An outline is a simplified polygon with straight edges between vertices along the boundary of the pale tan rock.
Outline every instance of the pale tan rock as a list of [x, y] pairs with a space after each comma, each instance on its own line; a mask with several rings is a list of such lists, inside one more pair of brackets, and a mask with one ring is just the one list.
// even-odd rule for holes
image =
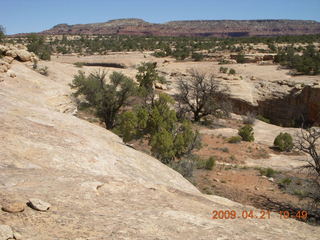
[[31, 198], [28, 203], [30, 207], [36, 210], [41, 211], [48, 211], [51, 206], [52, 205], [48, 203], [39, 199], [33, 198]]
[[15, 238], [13, 239], [19, 240], [23, 240], [23, 239], [22, 235], [18, 232], [14, 232], [13, 237]]
[[10, 57], [15, 58], [18, 56], [17, 53], [17, 51], [15, 50], [9, 50], [5, 52], [5, 55]]
[[25, 208], [25, 203], [17, 201], [8, 201], [10, 202], [5, 202], [7, 203], [2, 204], [2, 210], [9, 213], [14, 213], [23, 212]]
[[17, 75], [13, 72], [12, 71], [8, 72], [10, 77], [13, 78], [17, 77], [15, 76]]
[[17, 52], [16, 50], [17, 56], [22, 62], [26, 62], [31, 60], [32, 56], [33, 55], [29, 52], [25, 50], [18, 50]]
[[0, 225], [0, 240], [5, 240], [12, 239], [13, 237], [13, 233], [11, 227], [7, 225]]
[[13, 62], [14, 58], [9, 56], [6, 56], [2, 58], [3, 61], [9, 63], [7, 64], [11, 64]]
[[167, 87], [163, 84], [159, 83], [155, 83], [155, 88], [158, 89], [163, 90], [167, 90]]
[[8, 71], [8, 67], [5, 65], [0, 65], [0, 73], [4, 73]]

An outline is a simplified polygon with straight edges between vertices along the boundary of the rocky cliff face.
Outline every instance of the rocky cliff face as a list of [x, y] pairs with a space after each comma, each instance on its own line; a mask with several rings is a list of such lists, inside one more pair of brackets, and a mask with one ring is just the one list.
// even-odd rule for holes
[[284, 81], [269, 82], [264, 82], [260, 93], [256, 94], [256, 98], [254, 102], [247, 101], [245, 98], [231, 97], [231, 101], [233, 105], [233, 109], [236, 113], [244, 115], [249, 112], [254, 112], [268, 118], [273, 124], [285, 126], [301, 126], [302, 123], [307, 126], [320, 124], [320, 88], [319, 81], [309, 82], [309, 85], [304, 85], [304, 83], [298, 83], [296, 84]]
[[[0, 236], [12, 237], [13, 234], [21, 239], [92, 239], [229, 239], [318, 239], [320, 232], [318, 228], [290, 219], [280, 219], [278, 214], [272, 214], [270, 219], [255, 219], [213, 220], [210, 213], [214, 210], [235, 210], [241, 215], [242, 210], [253, 209], [223, 198], [200, 194], [196, 188], [179, 174], [147, 155], [125, 146], [119, 137], [100, 127], [79, 119], [73, 116], [74, 107], [70, 98], [70, 89], [68, 85], [78, 69], [71, 65], [51, 62], [42, 63], [49, 67], [48, 77], [39, 74], [31, 69], [31, 63], [12, 62], [10, 70], [17, 74], [14, 79], [4, 73], [0, 73], [3, 80], [0, 84], [0, 206]], [[26, 204], [30, 200], [35, 202], [34, 198], [49, 203], [50, 208], [43, 211], [38, 211]]]
[[193, 21], [175, 21], [162, 24], [152, 24], [139, 19], [120, 19], [103, 23], [87, 24], [78, 24], [74, 25], [60, 24], [49, 30], [42, 32], [42, 34], [109, 34], [132, 35], [143, 35], [166, 36], [201, 36], [224, 37], [264, 36], [296, 35], [309, 34], [320, 34], [320, 23], [315, 21], [291, 20], [215, 20]]

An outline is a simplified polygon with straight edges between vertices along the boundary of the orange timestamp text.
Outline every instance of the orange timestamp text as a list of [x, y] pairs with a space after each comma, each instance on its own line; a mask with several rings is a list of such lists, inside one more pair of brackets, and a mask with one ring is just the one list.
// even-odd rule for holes
[[[212, 213], [212, 219], [260, 219], [270, 219], [271, 217], [271, 211], [269, 210], [243, 210], [239, 212], [235, 210], [213, 210]], [[305, 220], [309, 217], [307, 211], [301, 210], [294, 213], [293, 213], [289, 211], [282, 211], [274, 212], [279, 214], [279, 218], [282, 219], [287, 219], [291, 218], [301, 220]]]

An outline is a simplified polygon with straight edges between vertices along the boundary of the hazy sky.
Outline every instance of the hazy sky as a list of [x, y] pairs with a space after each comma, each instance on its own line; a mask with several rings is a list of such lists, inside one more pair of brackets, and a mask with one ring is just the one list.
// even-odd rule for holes
[[8, 34], [41, 31], [60, 23], [66, 23], [70, 24], [83, 23], [105, 22], [112, 19], [123, 18], [141, 18], [147, 21], [155, 23], [161, 23], [173, 20], [188, 20], [207, 19], [211, 20], [222, 19], [298, 19], [315, 20], [320, 21], [320, 0], [160, 0], [158, 1], [146, 0], [47, 0], [0, 0], [1, 11], [0, 16], [0, 25], [4, 26]]

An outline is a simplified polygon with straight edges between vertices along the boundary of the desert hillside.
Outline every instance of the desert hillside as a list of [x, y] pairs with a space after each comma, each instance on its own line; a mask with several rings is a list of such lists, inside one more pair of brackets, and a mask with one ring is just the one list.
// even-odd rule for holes
[[174, 21], [161, 24], [153, 24], [140, 19], [120, 19], [118, 20], [112, 20], [104, 23], [82, 24], [71, 25], [65, 24], [59, 24], [48, 30], [41, 32], [41, 34], [53, 34], [57, 35], [62, 34], [70, 34], [74, 35], [83, 34], [106, 34], [129, 35], [141, 35], [164, 36], [196, 36], [229, 37], [267, 36], [297, 35], [312, 34], [320, 34], [320, 23], [315, 21], [295, 20], [213, 20], [191, 21]]
[[[2, 209], [11, 209], [12, 211], [0, 211], [0, 239], [8, 239], [14, 235], [19, 239], [148, 239], [311, 239], [319, 239], [320, 228], [291, 219], [280, 219], [279, 214], [271, 213], [270, 219], [244, 219], [240, 217], [235, 219], [211, 219], [213, 210], [235, 210], [239, 215], [243, 211], [252, 210], [259, 214], [260, 210], [218, 196], [202, 194], [199, 190], [179, 174], [156, 159], [125, 145], [119, 137], [103, 128], [74, 116], [76, 109], [69, 85], [79, 69], [61, 57], [51, 61], [39, 61], [39, 65], [47, 66], [47, 77], [32, 69], [32, 55], [28, 55], [24, 49], [26, 58], [19, 51], [14, 61], [12, 57], [5, 57], [6, 62], [1, 64], [7, 69], [0, 74], [0, 94], [1, 98], [0, 111], [0, 197]], [[50, 208], [43, 211], [37, 211], [25, 204], [35, 198], [51, 204]], [[86, 72], [97, 71], [98, 67], [85, 67], [81, 69]], [[125, 73], [132, 76], [136, 71], [128, 68]], [[181, 65], [177, 64], [173, 66], [176, 72]], [[262, 135], [261, 141], [266, 140]]]

